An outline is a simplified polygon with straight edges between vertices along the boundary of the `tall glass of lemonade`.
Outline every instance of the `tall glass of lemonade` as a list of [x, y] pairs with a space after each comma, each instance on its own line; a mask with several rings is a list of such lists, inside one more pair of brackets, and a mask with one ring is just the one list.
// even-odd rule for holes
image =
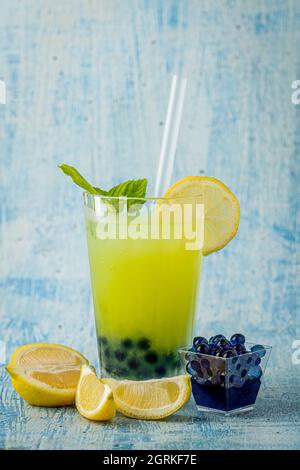
[[193, 336], [201, 270], [203, 235], [203, 205], [186, 199], [184, 205], [179, 199], [155, 198], [140, 199], [114, 198], [84, 193], [84, 204], [95, 318], [101, 373], [104, 376], [127, 379], [145, 379], [176, 375], [179, 371], [180, 365], [177, 354], [178, 348], [191, 342]]

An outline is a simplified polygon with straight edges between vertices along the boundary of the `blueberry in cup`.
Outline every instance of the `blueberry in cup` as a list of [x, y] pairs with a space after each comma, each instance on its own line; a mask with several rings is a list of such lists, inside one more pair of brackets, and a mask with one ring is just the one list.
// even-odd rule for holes
[[271, 351], [271, 347], [258, 344], [247, 343], [244, 335], [240, 333], [234, 333], [229, 340], [223, 334], [215, 335], [208, 340], [201, 336], [195, 337], [191, 348], [179, 350], [186, 371], [191, 377], [193, 394], [198, 410], [207, 411], [228, 415], [253, 409], [261, 384], [263, 374]]

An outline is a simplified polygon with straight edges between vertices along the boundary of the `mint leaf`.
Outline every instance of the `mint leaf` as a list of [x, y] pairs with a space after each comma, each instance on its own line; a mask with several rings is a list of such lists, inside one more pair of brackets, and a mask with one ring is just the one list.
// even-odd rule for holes
[[64, 164], [60, 164], [59, 167], [65, 174], [71, 177], [74, 183], [88, 192], [92, 194], [108, 195], [107, 194], [107, 192], [100, 189], [91, 185], [88, 182], [74, 167]]
[[[59, 165], [59, 167], [65, 174], [71, 177], [74, 183], [88, 192], [92, 194], [115, 197], [124, 197], [133, 198], [127, 200], [127, 208], [134, 204], [142, 204], [146, 201], [141, 200], [146, 196], [147, 183], [147, 179], [130, 180], [119, 184], [106, 191], [91, 185], [74, 167], [64, 164]], [[118, 200], [111, 199], [109, 202], [111, 204], [118, 210]]]
[[136, 199], [131, 199], [127, 200], [127, 208], [135, 204], [142, 204], [146, 201], [141, 200], [146, 197], [147, 179], [140, 179], [136, 180], [130, 180], [113, 187], [108, 192], [108, 196], [116, 197], [120, 197], [125, 196], [131, 198], [138, 198]]

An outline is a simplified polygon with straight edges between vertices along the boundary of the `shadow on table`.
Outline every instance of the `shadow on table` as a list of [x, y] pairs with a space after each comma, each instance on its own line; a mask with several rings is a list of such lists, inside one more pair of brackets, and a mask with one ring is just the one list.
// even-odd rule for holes
[[253, 410], [235, 415], [227, 416], [207, 412], [198, 412], [192, 398], [190, 403], [176, 414], [169, 417], [164, 420], [169, 422], [188, 423], [200, 421], [217, 421], [221, 420], [238, 421], [252, 420], [259, 421], [271, 421], [275, 415], [276, 419], [284, 421], [288, 417], [295, 415], [295, 421], [300, 421], [300, 416], [296, 416], [296, 410], [300, 410], [300, 381], [292, 384], [283, 384], [277, 387], [268, 387], [262, 390], [258, 398]]

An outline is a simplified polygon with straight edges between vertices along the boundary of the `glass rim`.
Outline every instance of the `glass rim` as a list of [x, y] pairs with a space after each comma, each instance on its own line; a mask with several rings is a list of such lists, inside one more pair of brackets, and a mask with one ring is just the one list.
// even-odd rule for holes
[[130, 196], [132, 197], [122, 196], [110, 196], [97, 194], [93, 194], [87, 191], [84, 191], [83, 194], [84, 199], [87, 196], [95, 199], [116, 200], [124, 201], [127, 200], [143, 201], [145, 202], [149, 201], [150, 202], [154, 202], [163, 200], [165, 201], [190, 200], [194, 200], [198, 198], [199, 197], [203, 197], [204, 195], [203, 193], [192, 196], [188, 196], [162, 197], [157, 197], [153, 196], [145, 197], [138, 197]]
[[[243, 357], [258, 353], [259, 351], [263, 351], [264, 349], [267, 353], [268, 352], [272, 350], [272, 346], [268, 345], [260, 344], [260, 347], [261, 345], [263, 349], [259, 349], [255, 351], [249, 351], [243, 354], [242, 354], [235, 356], [226, 358], [219, 356], [215, 356], [211, 354], [207, 354], [195, 351], [191, 351], [193, 350], [189, 349], [193, 346], [186, 346], [178, 348], [177, 350], [179, 354], [188, 353], [198, 355], [205, 358], [214, 358], [218, 360], [222, 360], [227, 361], [234, 359], [236, 357]], [[251, 345], [257, 345], [258, 343], [247, 341], [246, 340], [246, 344]]]

